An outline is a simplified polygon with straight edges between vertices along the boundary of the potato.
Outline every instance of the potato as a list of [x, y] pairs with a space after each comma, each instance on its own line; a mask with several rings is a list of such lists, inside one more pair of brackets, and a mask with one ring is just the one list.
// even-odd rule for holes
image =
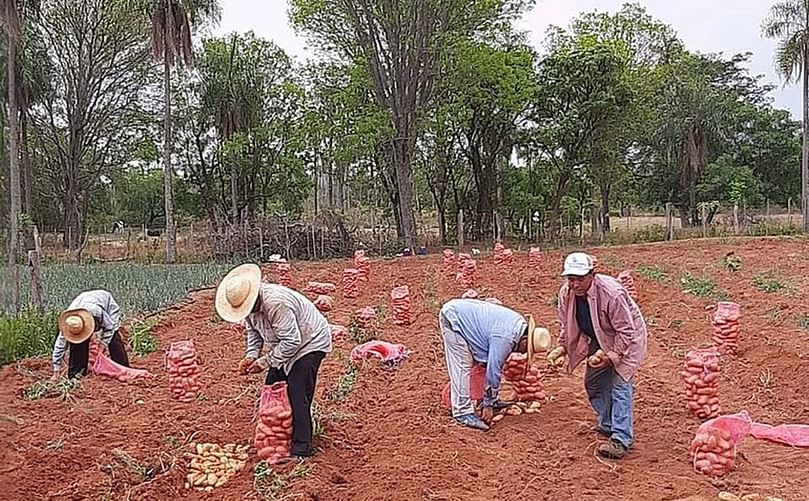
[[503, 414], [496, 414], [492, 419], [492, 421], [496, 423], [497, 422], [501, 421], [506, 416]]

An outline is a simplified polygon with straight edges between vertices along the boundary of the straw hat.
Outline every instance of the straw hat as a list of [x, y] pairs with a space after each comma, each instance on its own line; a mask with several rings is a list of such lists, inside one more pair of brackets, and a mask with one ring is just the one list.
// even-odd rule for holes
[[68, 310], [61, 313], [58, 320], [58, 325], [60, 331], [67, 341], [73, 344], [80, 344], [90, 338], [95, 330], [95, 321], [91, 313], [85, 309], [74, 309]]
[[528, 362], [526, 366], [530, 365], [536, 353], [547, 351], [551, 344], [550, 333], [546, 328], [541, 327], [537, 327], [534, 319], [532, 315], [528, 315], [528, 338], [527, 342]]
[[254, 306], [260, 290], [261, 274], [260, 268], [254, 264], [244, 264], [233, 269], [223, 278], [216, 291], [215, 306], [216, 311], [223, 320], [234, 323], [238, 322], [246, 318], [251, 312]]

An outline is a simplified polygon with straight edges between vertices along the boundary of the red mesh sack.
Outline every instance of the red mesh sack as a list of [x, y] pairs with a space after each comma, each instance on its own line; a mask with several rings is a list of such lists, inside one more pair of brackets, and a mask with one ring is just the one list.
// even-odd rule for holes
[[629, 295], [633, 300], [637, 300], [637, 292], [635, 287], [634, 278], [629, 270], [625, 270], [618, 275], [617, 279], [627, 291]]
[[451, 270], [455, 268], [456, 262], [456, 258], [454, 252], [450, 249], [444, 249], [442, 255], [442, 261], [443, 265], [446, 269]]
[[775, 426], [765, 424], [753, 423], [750, 433], [754, 438], [795, 447], [809, 447], [809, 425], [801, 424], [786, 424]]
[[538, 269], [541, 265], [541, 249], [538, 247], [532, 247], [529, 249], [528, 260], [529, 266], [533, 268]]
[[342, 290], [344, 298], [356, 298], [358, 295], [358, 288], [359, 270], [352, 268], [344, 270], [342, 282]]
[[744, 438], [750, 434], [753, 422], [745, 411], [737, 414], [718, 417], [705, 422], [699, 427], [690, 447], [690, 452], [694, 468], [697, 472], [714, 477], [722, 476], [732, 471], [735, 466], [736, 447]]
[[476, 269], [477, 271], [476, 261], [470, 258], [461, 262], [460, 266], [460, 270], [456, 276], [457, 282], [463, 287], [467, 289], [474, 288], [476, 284]]
[[92, 367], [92, 373], [110, 377], [122, 382], [132, 382], [139, 379], [149, 379], [154, 377], [154, 374], [142, 369], [129, 368], [121, 365], [108, 358], [104, 353], [98, 352]]
[[411, 300], [408, 286], [405, 285], [394, 288], [391, 292], [391, 306], [394, 316], [394, 323], [397, 325], [410, 325], [411, 321]]
[[503, 265], [507, 267], [512, 267], [514, 263], [514, 259], [513, 252], [511, 249], [507, 249], [503, 251]]
[[719, 355], [714, 348], [702, 350], [692, 350], [686, 354], [683, 369], [681, 373], [685, 393], [684, 397], [687, 410], [695, 416], [701, 419], [713, 418], [719, 415], [721, 408], [718, 394], [719, 372]]
[[509, 399], [513, 401], [530, 402], [544, 400], [546, 396], [542, 382], [540, 380], [540, 375], [538, 367], [532, 366], [526, 369], [527, 361], [527, 355], [519, 353], [512, 353], [506, 361], [503, 371], [505, 379], [512, 384], [513, 394]]
[[479, 297], [478, 292], [474, 289], [467, 289], [461, 296], [461, 298], [466, 299], [475, 299]]
[[336, 290], [336, 285], [332, 283], [313, 282], [309, 282], [306, 291], [316, 294], [322, 294], [324, 295], [334, 293]]
[[359, 280], [363, 281], [367, 281], [369, 275], [370, 267], [370, 259], [365, 256], [365, 250], [356, 250], [354, 256], [354, 268], [358, 270], [359, 274]]
[[[474, 401], [479, 401], [483, 399], [484, 394], [486, 371], [486, 365], [475, 363], [470, 371], [469, 381], [470, 389], [470, 399]], [[451, 382], [448, 381], [445, 385], [442, 391], [442, 404], [447, 408], [451, 408]]]
[[286, 287], [290, 287], [292, 282], [291, 271], [291, 265], [288, 263], [278, 263], [276, 266], [276, 272], [277, 280], [279, 284]]
[[274, 464], [289, 456], [293, 424], [291, 407], [288, 398], [286, 382], [279, 382], [269, 386], [265, 386], [262, 391], [258, 411], [258, 421], [255, 434], [254, 443], [259, 459], [266, 461], [270, 464]]
[[195, 347], [192, 340], [173, 342], [166, 354], [166, 365], [169, 375], [169, 384], [172, 395], [172, 397], [181, 402], [187, 403], [195, 400], [201, 388], [200, 379], [200, 372]]
[[363, 329], [369, 328], [377, 315], [373, 307], [368, 306], [355, 311], [355, 322], [357, 326]]
[[740, 308], [738, 304], [731, 302], [718, 302], [712, 321], [713, 339], [714, 345], [718, 348], [721, 353], [736, 354], [739, 343], [740, 327], [739, 323], [740, 315]]
[[340, 342], [346, 339], [348, 335], [348, 330], [343, 326], [338, 325], [334, 324], [330, 324], [330, 330], [333, 342]]
[[333, 300], [330, 296], [326, 295], [319, 295], [313, 303], [319, 311], [324, 312], [330, 312], [333, 308]]
[[494, 263], [499, 266], [504, 263], [504, 256], [505, 248], [502, 243], [496, 243], [494, 247], [493, 253]]

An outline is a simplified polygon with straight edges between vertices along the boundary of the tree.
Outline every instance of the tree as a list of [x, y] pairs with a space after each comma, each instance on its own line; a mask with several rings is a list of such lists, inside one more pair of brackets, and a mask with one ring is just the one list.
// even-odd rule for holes
[[417, 139], [422, 129], [422, 113], [431, 106], [442, 46], [455, 37], [467, 37], [480, 32], [494, 24], [508, 21], [522, 12], [532, 2], [528, 0], [390, 0], [369, 1], [363, 0], [343, 0], [334, 4], [315, 0], [291, 0], [291, 17], [294, 25], [320, 42], [321, 46], [352, 62], [361, 61], [366, 64], [373, 84], [373, 92], [378, 106], [388, 113], [393, 133], [388, 151], [396, 192], [397, 227], [405, 245], [412, 248], [416, 243], [416, 231], [413, 210], [414, 191], [412, 166]]
[[218, 0], [130, 0], [147, 16], [151, 23], [151, 39], [153, 55], [156, 60], [163, 62], [164, 98], [165, 98], [163, 159], [164, 169], [164, 196], [166, 223], [166, 262], [173, 263], [176, 259], [176, 228], [174, 219], [173, 194], [172, 140], [171, 129], [172, 124], [171, 105], [171, 71], [175, 63], [190, 65], [192, 61], [193, 49], [191, 35], [192, 29], [201, 24], [209, 22], [218, 23], [221, 13]]
[[763, 31], [766, 38], [778, 39], [778, 47], [775, 58], [778, 71], [787, 83], [802, 77], [803, 109], [803, 141], [801, 167], [801, 203], [803, 219], [803, 231], [809, 233], [809, 139], [806, 134], [809, 129], [809, 0], [784, 0], [771, 7], [769, 17], [763, 22]]

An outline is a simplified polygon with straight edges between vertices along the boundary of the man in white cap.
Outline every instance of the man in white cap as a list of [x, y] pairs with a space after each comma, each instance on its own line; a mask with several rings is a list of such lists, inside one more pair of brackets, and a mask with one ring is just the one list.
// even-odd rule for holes
[[108, 348], [111, 360], [129, 368], [129, 361], [125, 346], [119, 333], [121, 316], [119, 306], [109, 291], [103, 290], [93, 290], [80, 293], [59, 317], [59, 333], [55, 342], [52, 357], [53, 379], [59, 379], [64, 356], [69, 346], [68, 378], [86, 375], [91, 338], [95, 332], [102, 346]]
[[[242, 374], [268, 371], [265, 381], [267, 385], [282, 381], [287, 381], [287, 391], [292, 410], [293, 430], [290, 458], [305, 458], [314, 455], [311, 409], [320, 364], [327, 353], [332, 350], [331, 331], [325, 318], [310, 300], [298, 292], [277, 284], [261, 283], [261, 269], [253, 264], [245, 264], [234, 269], [224, 278], [217, 289], [215, 303], [217, 314], [226, 321], [234, 323], [244, 320], [247, 334], [247, 354], [238, 366]], [[261, 356], [263, 346], [268, 346], [268, 352]]]
[[585, 387], [591, 405], [597, 414], [597, 432], [611, 439], [596, 450], [600, 456], [610, 459], [622, 459], [633, 444], [633, 375], [646, 357], [647, 333], [644, 319], [637, 305], [618, 281], [610, 276], [594, 273], [593, 258], [586, 253], [571, 253], [565, 260], [562, 276], [566, 279], [559, 293], [558, 311], [561, 328], [558, 347], [548, 355], [548, 360], [555, 365], [562, 365], [565, 355], [569, 356], [567, 368], [570, 373], [586, 358]]
[[[546, 351], [550, 343], [549, 335], [546, 329], [536, 327], [532, 315], [524, 316], [506, 307], [474, 299], [453, 299], [443, 305], [439, 314], [439, 323], [444, 343], [447, 368], [450, 379], [452, 415], [459, 424], [484, 431], [488, 430], [492, 421], [495, 409], [508, 404], [498, 400], [503, 367], [511, 352], [528, 353], [528, 366], [536, 351]], [[484, 390], [482, 418], [477, 416], [470, 395], [470, 372], [474, 362], [486, 364], [486, 378]]]

